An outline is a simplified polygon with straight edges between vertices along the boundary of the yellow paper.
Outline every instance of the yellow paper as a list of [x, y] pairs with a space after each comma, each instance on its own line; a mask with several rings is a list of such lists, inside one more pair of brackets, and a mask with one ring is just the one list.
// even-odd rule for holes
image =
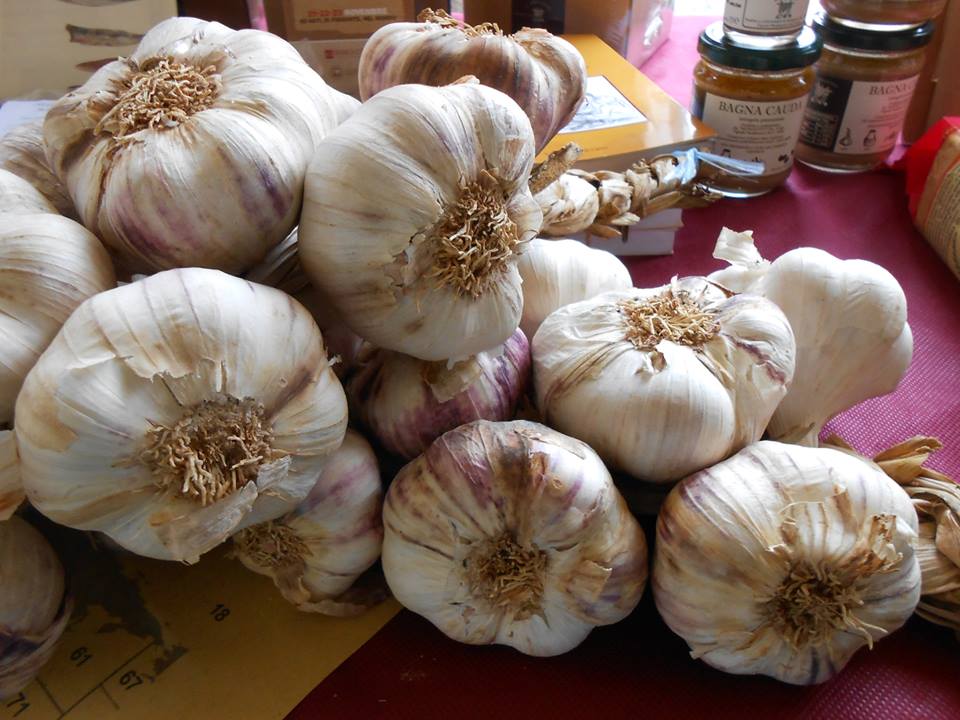
[[[72, 720], [203, 718], [209, 720], [252, 718], [263, 720], [283, 718], [311, 689], [382, 627], [400, 608], [392, 599], [356, 618], [342, 619], [299, 612], [284, 600], [268, 578], [253, 574], [220, 548], [193, 566], [139, 558], [104, 549], [79, 548], [80, 570], [71, 581], [91, 592], [90, 600], [80, 600], [55, 656], [21, 696], [7, 699], [0, 707], [0, 720], [45, 720], [66, 717]], [[89, 543], [88, 535], [70, 533], [70, 543]]]

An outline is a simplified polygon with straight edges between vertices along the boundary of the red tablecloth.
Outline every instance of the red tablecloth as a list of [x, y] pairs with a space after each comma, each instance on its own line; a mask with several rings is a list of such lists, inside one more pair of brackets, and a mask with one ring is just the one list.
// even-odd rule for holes
[[[905, 718], [944, 720], [960, 718], [960, 647], [949, 632], [914, 619], [905, 629], [880, 642], [872, 652], [862, 650], [839, 677], [819, 687], [795, 688], [764, 678], [725, 675], [689, 658], [686, 647], [658, 618], [648, 593], [637, 612], [619, 625], [598, 629], [576, 650], [558, 658], [534, 660], [504, 647], [469, 647], [448, 640], [423, 619], [404, 611], [312, 692], [288, 719], [333, 718], [643, 717], [648, 718]], [[726, 200], [706, 210], [686, 211], [673, 256], [630, 262], [637, 286], [663, 284], [674, 274], [703, 274], [721, 265], [710, 256], [719, 228], [753, 229], [762, 253], [769, 259], [800, 245], [819, 246], [842, 258], [865, 258], [883, 265], [897, 277], [906, 291], [916, 347], [912, 368], [896, 393], [849, 410], [828, 426], [864, 452], [874, 452], [917, 433], [937, 435], [947, 446], [930, 464], [960, 478], [960, 285], [912, 227], [906, 208], [902, 177], [890, 171], [847, 177], [826, 175], [798, 167], [786, 188], [753, 200]], [[697, 34], [708, 20], [678, 17], [669, 42], [643, 69], [683, 103], [687, 102]], [[644, 520], [650, 539], [652, 521]]]

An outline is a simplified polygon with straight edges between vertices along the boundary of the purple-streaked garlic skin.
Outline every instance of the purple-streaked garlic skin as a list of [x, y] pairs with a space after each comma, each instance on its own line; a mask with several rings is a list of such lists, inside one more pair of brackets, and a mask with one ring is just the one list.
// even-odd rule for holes
[[538, 153], [561, 128], [570, 121], [581, 104], [586, 88], [586, 66], [580, 53], [570, 43], [542, 29], [526, 28], [512, 35], [484, 34], [468, 37], [458, 28], [426, 23], [394, 23], [381, 28], [367, 41], [361, 56], [359, 71], [360, 94], [364, 101], [386, 88], [401, 84], [416, 83], [437, 86], [447, 85], [466, 75], [474, 75], [484, 84], [506, 93], [518, 103], [532, 122]]
[[431, 363], [394, 352], [367, 346], [357, 357], [354, 370], [345, 383], [355, 413], [385, 449], [408, 459], [416, 457], [443, 433], [465, 423], [482, 419], [497, 421], [511, 419], [528, 385], [531, 363], [528, 339], [518, 328], [504, 345], [455, 364], [451, 369], [443, 362]]
[[[565, 652], [580, 644], [594, 626], [615, 623], [628, 615], [640, 600], [647, 578], [647, 549], [642, 529], [629, 512], [600, 458], [585, 444], [536, 423], [476, 421], [443, 434], [426, 452], [403, 468], [390, 486], [384, 506], [383, 569], [392, 593], [407, 608], [424, 616], [454, 640], [472, 644], [507, 644], [529, 655], [548, 656]], [[491, 539], [506, 536], [523, 549], [543, 555], [542, 588], [536, 608], [522, 609], [497, 603], [471, 585], [471, 564]]]

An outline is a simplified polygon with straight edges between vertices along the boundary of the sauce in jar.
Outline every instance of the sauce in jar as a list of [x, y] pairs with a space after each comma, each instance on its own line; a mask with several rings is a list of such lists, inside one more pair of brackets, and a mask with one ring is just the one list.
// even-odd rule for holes
[[792, 170], [794, 148], [798, 137], [808, 94], [813, 84], [814, 72], [811, 66], [819, 56], [821, 47], [818, 37], [808, 27], [791, 43], [770, 48], [744, 47], [723, 34], [722, 23], [714, 23], [701, 33], [698, 46], [701, 58], [694, 71], [694, 96], [691, 112], [719, 133], [713, 142], [716, 154], [736, 159], [764, 163], [764, 172], [757, 176], [741, 176], [729, 174], [711, 167], [705, 170], [704, 184], [727, 196], [746, 197], [764, 194], [784, 183]]
[[799, 160], [819, 169], [835, 172], [857, 172], [871, 169], [884, 161], [897, 143], [917, 80], [924, 63], [924, 48], [932, 35], [933, 23], [893, 30], [871, 30], [846, 26], [823, 14], [818, 14], [813, 25], [823, 39], [823, 53], [816, 65], [816, 82], [805, 112], [796, 153]]

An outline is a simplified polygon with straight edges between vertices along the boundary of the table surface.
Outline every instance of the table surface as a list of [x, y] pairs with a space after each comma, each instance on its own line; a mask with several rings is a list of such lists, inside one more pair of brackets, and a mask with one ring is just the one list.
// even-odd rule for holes
[[[903, 629], [877, 644], [873, 651], [861, 650], [837, 678], [820, 686], [796, 688], [766, 678], [725, 675], [689, 658], [685, 644], [660, 622], [648, 592], [639, 608], [624, 622], [597, 630], [577, 649], [559, 658], [532, 659], [505, 647], [471, 647], [449, 640], [424, 619], [404, 611], [324, 681], [289, 715], [288, 720], [327, 718], [539, 717], [547, 713], [559, 717], [685, 717], [740, 718], [750, 713], [763, 718], [912, 718], [937, 720], [960, 717], [959, 646], [951, 633], [915, 618]], [[834, 419], [826, 430], [839, 433], [864, 453], [874, 453], [916, 433], [938, 436], [946, 446], [929, 464], [960, 478], [960, 284], [913, 228], [906, 207], [902, 176], [890, 169], [856, 176], [833, 176], [798, 167], [785, 188], [758, 199], [723, 201], [707, 209], [686, 211], [673, 256], [630, 260], [629, 266], [638, 287], [661, 285], [675, 274], [705, 274], [721, 265], [710, 256], [719, 228], [753, 229], [762, 254], [771, 259], [792, 248], [804, 245], [824, 248], [840, 258], [865, 258], [886, 267], [905, 288], [915, 343], [914, 363], [895, 394], [866, 402]], [[706, 18], [676, 18], [670, 40], [643, 70], [681, 102], [688, 104], [697, 32], [708, 23]], [[648, 538], [652, 538], [652, 520], [644, 519]]]

